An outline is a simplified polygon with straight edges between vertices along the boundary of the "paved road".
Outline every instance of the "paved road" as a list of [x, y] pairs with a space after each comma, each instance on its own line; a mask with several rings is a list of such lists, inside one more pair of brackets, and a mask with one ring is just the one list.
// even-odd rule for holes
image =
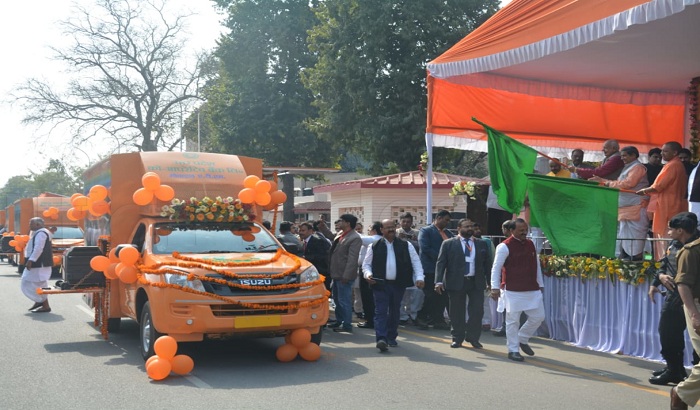
[[123, 321], [121, 331], [105, 342], [92, 324], [92, 315], [77, 294], [51, 296], [52, 314], [31, 314], [26, 309], [32, 304], [19, 290], [20, 279], [15, 268], [0, 262], [0, 306], [3, 318], [0, 334], [0, 409], [271, 409], [358, 409], [371, 408], [394, 409], [494, 409], [507, 408], [530, 409], [659, 409], [668, 407], [668, 387], [658, 388], [647, 383], [645, 378], [660, 364], [629, 357], [592, 352], [547, 339], [533, 339], [532, 346], [537, 355], [519, 364], [506, 359], [505, 339], [486, 334], [481, 338], [485, 348], [478, 351], [470, 348], [450, 349], [448, 332], [401, 328], [399, 346], [382, 355], [375, 349], [373, 332], [357, 328], [353, 334], [324, 333], [322, 358], [317, 362], [278, 363], [273, 355], [281, 339], [244, 340], [181, 345], [180, 353], [190, 354], [196, 364], [191, 376], [172, 376], [159, 383], [147, 378], [138, 349], [138, 325], [130, 320]]

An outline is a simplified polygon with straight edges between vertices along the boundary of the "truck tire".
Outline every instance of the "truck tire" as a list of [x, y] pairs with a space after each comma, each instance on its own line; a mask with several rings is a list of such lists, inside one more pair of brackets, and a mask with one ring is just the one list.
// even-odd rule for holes
[[140, 324], [140, 349], [143, 359], [146, 360], [155, 354], [154, 351], [154, 344], [158, 337], [163, 335], [157, 331], [154, 326], [150, 306], [150, 302], [147, 301], [144, 305], [142, 309]]
[[318, 333], [314, 334], [311, 335], [311, 342], [316, 344], [320, 346], [322, 339], [323, 334], [322, 329], [323, 328], [320, 328]]
[[115, 333], [119, 332], [121, 323], [121, 318], [108, 318], [107, 323], [107, 329], [109, 333]]

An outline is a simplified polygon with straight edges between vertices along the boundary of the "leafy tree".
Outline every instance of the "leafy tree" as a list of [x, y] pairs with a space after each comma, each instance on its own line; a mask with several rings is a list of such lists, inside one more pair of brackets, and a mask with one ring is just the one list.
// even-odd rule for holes
[[52, 159], [44, 170], [38, 173], [33, 172], [28, 175], [20, 175], [11, 177], [6, 184], [0, 190], [0, 207], [5, 208], [20, 198], [31, 198], [45, 192], [49, 192], [61, 195], [69, 196], [82, 190], [82, 184], [80, 179], [83, 169], [72, 167], [68, 168], [59, 160]]
[[316, 58], [307, 48], [307, 31], [317, 24], [309, 2], [278, 0], [217, 0], [218, 5], [227, 11], [226, 25], [231, 31], [221, 41], [216, 53], [221, 62], [218, 80], [206, 88], [207, 107], [204, 113], [206, 130], [209, 147], [226, 152], [262, 158], [269, 166], [332, 166], [338, 159], [327, 143], [318, 140], [305, 124], [305, 119], [317, 115], [312, 105], [313, 95], [301, 84], [300, 74], [316, 62]]
[[425, 78], [426, 63], [442, 53], [498, 10], [498, 0], [430, 0], [406, 2], [393, 0], [370, 2], [355, 0], [329, 0], [318, 3], [314, 9], [319, 23], [310, 31], [309, 46], [318, 57], [317, 64], [303, 73], [304, 84], [314, 93], [318, 115], [309, 121], [310, 129], [329, 144], [343, 144], [370, 161], [372, 173], [384, 172], [394, 165], [402, 171], [415, 169], [421, 154], [425, 149], [424, 136], [427, 100]]
[[196, 99], [200, 73], [198, 66], [185, 71], [178, 68], [184, 45], [182, 37], [187, 15], [172, 15], [165, 9], [165, 0], [97, 0], [97, 9], [77, 6], [73, 17], [61, 23], [66, 35], [74, 39], [74, 44], [66, 49], [54, 49], [57, 60], [64, 62], [74, 76], [63, 92], [38, 79], [30, 79], [16, 91], [15, 97], [26, 111], [24, 122], [31, 124], [67, 124], [73, 127], [73, 144], [79, 145], [83, 142], [105, 134], [113, 137], [110, 141], [117, 146], [131, 146], [143, 151], [154, 151], [160, 148], [171, 150], [180, 142], [179, 124], [183, 110]]

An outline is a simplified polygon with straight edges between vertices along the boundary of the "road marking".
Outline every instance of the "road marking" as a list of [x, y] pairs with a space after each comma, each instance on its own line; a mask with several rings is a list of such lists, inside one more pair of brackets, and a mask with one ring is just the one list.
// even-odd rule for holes
[[188, 375], [183, 377], [194, 385], [199, 388], [209, 389], [213, 389], [213, 387], [199, 378], [195, 376], [191, 375]]
[[92, 318], [96, 317], [95, 316], [94, 311], [93, 311], [85, 306], [81, 305], [76, 305], [77, 308], [85, 313]]
[[[592, 371], [578, 370], [570, 367], [566, 367], [546, 362], [545, 359], [541, 359], [533, 357], [528, 357], [525, 363], [557, 371], [608, 383], [612, 383], [621, 386], [627, 387], [662, 396], [668, 397], [668, 392], [653, 388], [622, 381], [609, 377], [597, 374]], [[446, 343], [451, 343], [451, 338], [438, 337], [403, 329], [400, 332], [428, 339]], [[508, 356], [504, 353], [484, 348], [485, 349], [470, 349], [478, 352], [488, 353], [501, 356]]]

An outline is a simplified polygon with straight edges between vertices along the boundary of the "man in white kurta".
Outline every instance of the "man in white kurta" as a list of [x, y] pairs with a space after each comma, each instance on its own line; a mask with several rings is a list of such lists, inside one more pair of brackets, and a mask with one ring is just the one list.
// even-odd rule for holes
[[29, 240], [24, 251], [25, 259], [25, 268], [22, 275], [21, 282], [21, 290], [29, 299], [35, 302], [29, 310], [35, 313], [46, 313], [51, 311], [46, 295], [41, 295], [36, 292], [37, 288], [43, 288], [48, 287], [48, 282], [51, 276], [52, 270], [51, 237], [51, 233], [45, 228], [43, 219], [39, 218], [34, 218], [30, 220], [30, 228], [31, 232]]
[[[515, 221], [515, 228], [511, 236], [497, 246], [491, 273], [491, 297], [495, 299], [502, 298], [498, 311], [506, 310], [506, 332], [508, 351], [508, 358], [515, 361], [523, 361], [520, 350], [531, 356], [535, 354], [529, 345], [529, 340], [534, 334], [544, 319], [545, 315], [542, 292], [544, 288], [541, 268], [534, 244], [527, 238], [528, 230], [528, 224], [520, 218]], [[527, 321], [518, 330], [521, 315], [524, 311], [528, 317]]]

